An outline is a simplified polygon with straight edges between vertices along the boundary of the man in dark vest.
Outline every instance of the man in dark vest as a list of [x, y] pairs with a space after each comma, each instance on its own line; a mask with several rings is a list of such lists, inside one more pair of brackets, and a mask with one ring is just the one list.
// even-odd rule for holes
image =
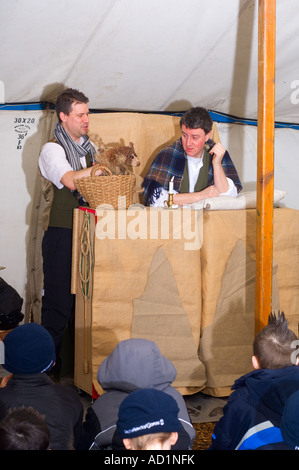
[[57, 98], [56, 107], [58, 122], [54, 130], [54, 138], [43, 146], [39, 159], [39, 167], [42, 177], [42, 188], [47, 204], [43, 217], [43, 229], [45, 230], [42, 243], [42, 248], [44, 283], [42, 302], [41, 324], [47, 329], [52, 336], [56, 347], [56, 365], [53, 371], [59, 378], [61, 367], [60, 350], [65, 329], [69, 322], [74, 319], [74, 296], [71, 292], [72, 226], [73, 228], [73, 209], [79, 207], [81, 200], [74, 183], [74, 179], [90, 176], [91, 168], [96, 150], [87, 135], [89, 123], [89, 116], [88, 99], [83, 93], [73, 89], [67, 89]]
[[180, 120], [181, 136], [178, 140], [160, 151], [154, 160], [143, 182], [144, 192], [144, 204], [148, 205], [162, 207], [168, 198], [169, 183], [173, 182], [173, 203], [181, 206], [195, 203], [203, 199], [224, 195], [235, 197], [242, 188], [236, 169], [227, 151], [221, 143], [216, 144], [210, 140], [213, 123], [212, 119], [208, 111], [201, 107], [194, 107], [184, 113]]

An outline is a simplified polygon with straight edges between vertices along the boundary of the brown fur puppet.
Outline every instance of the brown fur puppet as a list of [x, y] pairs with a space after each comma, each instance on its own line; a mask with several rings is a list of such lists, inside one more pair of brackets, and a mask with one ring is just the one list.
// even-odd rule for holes
[[100, 165], [107, 166], [111, 171], [113, 175], [123, 175], [127, 174], [132, 173], [132, 167], [136, 167], [140, 165], [140, 162], [134, 149], [134, 145], [131, 141], [129, 145], [130, 146], [114, 147], [105, 152], [103, 150], [99, 150], [96, 156], [96, 160]]

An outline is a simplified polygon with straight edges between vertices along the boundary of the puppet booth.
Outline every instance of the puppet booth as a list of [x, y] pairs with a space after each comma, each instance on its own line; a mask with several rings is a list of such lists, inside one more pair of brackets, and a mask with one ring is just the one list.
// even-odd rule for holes
[[[248, 0], [163, 0], [87, 0], [84, 5], [77, 1], [53, 1], [48, 9], [37, 0], [20, 0], [1, 4], [0, 140], [2, 175], [0, 189], [2, 207], [0, 220], [1, 276], [24, 299], [22, 310], [26, 321], [40, 322], [43, 281], [41, 251], [43, 211], [45, 207], [38, 169], [38, 158], [42, 145], [51, 139], [56, 122], [55, 101], [60, 92], [67, 87], [77, 88], [88, 96], [90, 113], [89, 137], [99, 146], [116, 147], [133, 145], [141, 165], [133, 168], [134, 186], [130, 208], [102, 206], [76, 209], [74, 215], [73, 240], [72, 289], [76, 297], [74, 383], [88, 393], [101, 393], [96, 377], [98, 366], [120, 341], [131, 337], [153, 339], [177, 369], [176, 388], [186, 395], [200, 390], [210, 395], [227, 396], [235, 379], [251, 369], [252, 344], [255, 332], [255, 300], [257, 248], [257, 219], [260, 152], [258, 104], [261, 95], [258, 80], [259, 47], [258, 34], [259, 4], [268, 3]], [[273, 211], [273, 255], [271, 259], [271, 309], [284, 311], [291, 329], [298, 335], [299, 309], [299, 210], [297, 177], [299, 168], [299, 72], [297, 68], [294, 19], [299, 10], [297, 0], [277, 0], [275, 19], [275, 93], [273, 133], [274, 170], [270, 175], [273, 185], [270, 204]], [[214, 121], [213, 139], [222, 143], [228, 150], [243, 184], [243, 190], [235, 199], [223, 197], [207, 199], [191, 207], [151, 209], [143, 205], [142, 181], [157, 153], [180, 136], [180, 115], [192, 106], [202, 106], [208, 109]]]
[[[98, 365], [114, 348], [119, 341], [133, 337], [150, 339], [156, 342], [164, 355], [172, 360], [177, 370], [177, 377], [174, 384], [184, 395], [201, 391], [218, 396], [227, 396], [234, 380], [251, 369], [252, 344], [254, 337], [256, 233], [256, 191], [242, 191], [237, 198], [222, 197], [207, 199], [193, 206], [170, 210], [145, 207], [140, 199], [142, 178], [158, 149], [166, 142], [175, 140], [179, 134], [179, 117], [132, 113], [91, 115], [90, 132], [96, 142], [100, 133], [105, 144], [116, 142], [120, 131], [124, 142], [133, 141], [141, 162], [140, 166], [133, 169], [136, 179], [134, 199], [128, 209], [115, 209], [110, 205], [102, 204], [91, 210], [80, 208], [75, 211], [73, 258], [73, 291], [76, 295], [75, 383], [81, 388], [91, 393], [93, 385], [99, 394], [101, 389], [96, 379]], [[275, 202], [274, 217], [273, 309], [281, 309], [289, 312], [288, 319], [292, 328], [297, 328], [298, 313], [293, 309], [298, 275], [298, 258], [291, 253], [296, 252], [299, 223], [299, 210], [278, 206], [287, 193], [276, 189], [274, 193]], [[214, 123], [212, 140], [219, 141], [219, 135]]]

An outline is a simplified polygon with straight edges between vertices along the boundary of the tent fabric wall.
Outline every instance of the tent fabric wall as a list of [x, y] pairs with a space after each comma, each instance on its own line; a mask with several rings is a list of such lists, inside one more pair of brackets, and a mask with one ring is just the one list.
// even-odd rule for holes
[[[71, 86], [84, 91], [90, 99], [90, 108], [95, 109], [156, 112], [161, 111], [183, 111], [191, 105], [201, 105], [217, 111], [241, 117], [257, 119], [258, 0], [252, 0], [162, 0], [88, 0], [83, 4], [77, 0], [52, 0], [50, 9], [38, 0], [20, 0], [0, 3], [1, 80], [5, 88], [5, 103], [54, 101], [63, 86]], [[276, 0], [276, 120], [286, 122], [298, 122], [298, 74], [296, 34], [297, 26], [294, 20], [298, 14], [298, 0]]]
[[34, 201], [39, 200], [38, 204], [42, 203], [41, 197], [36, 198], [36, 190], [38, 190], [37, 177], [38, 158], [41, 147], [48, 139], [52, 132], [53, 112], [45, 111], [0, 111], [0, 139], [1, 173], [0, 197], [2, 202], [0, 220], [0, 265], [6, 268], [1, 273], [6, 282], [14, 287], [24, 300], [23, 307], [24, 312], [29, 310], [28, 302], [30, 302], [27, 292], [30, 283], [35, 283], [35, 279], [41, 278], [41, 272], [28, 272], [29, 263], [34, 266], [33, 257], [39, 258], [41, 232], [38, 228], [39, 225], [31, 221], [35, 216]]
[[[245, 191], [256, 190], [257, 166], [257, 126], [253, 125], [234, 124], [224, 123], [217, 123], [217, 128], [223, 145], [227, 148], [236, 166]], [[295, 169], [299, 167], [299, 154], [298, 150], [299, 138], [299, 134], [298, 130], [290, 128], [275, 128], [275, 135], [274, 160], [274, 188], [287, 191], [286, 197], [281, 201], [281, 205], [295, 209], [299, 209], [297, 182], [297, 172]]]

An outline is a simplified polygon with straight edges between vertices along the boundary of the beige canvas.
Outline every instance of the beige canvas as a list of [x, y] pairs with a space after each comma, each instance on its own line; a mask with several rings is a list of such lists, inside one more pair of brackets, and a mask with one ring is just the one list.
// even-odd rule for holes
[[[255, 326], [255, 274], [256, 214], [255, 210], [232, 211], [217, 211], [205, 212], [204, 223], [203, 246], [201, 251], [203, 298], [201, 325], [200, 358], [205, 363], [207, 373], [206, 392], [223, 397], [228, 394], [233, 383], [238, 377], [252, 370], [251, 360]], [[298, 335], [298, 293], [299, 279], [298, 275], [299, 259], [298, 242], [299, 212], [291, 209], [279, 208], [274, 210], [273, 260], [272, 287], [272, 309], [284, 311], [294, 332]]]

